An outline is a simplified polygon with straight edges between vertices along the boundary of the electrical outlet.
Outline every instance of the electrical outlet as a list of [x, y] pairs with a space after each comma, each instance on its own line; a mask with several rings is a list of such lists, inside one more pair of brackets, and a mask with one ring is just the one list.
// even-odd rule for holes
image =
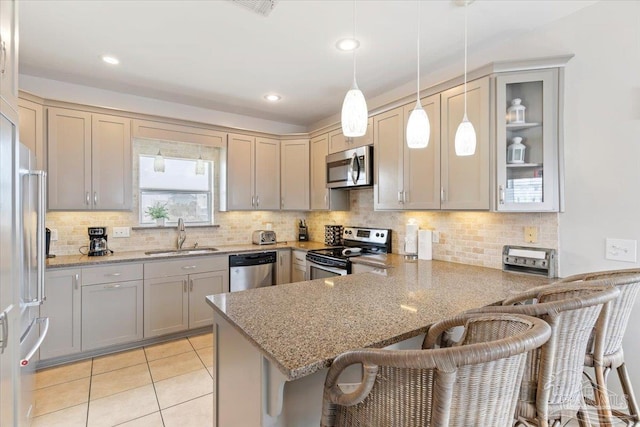
[[537, 243], [538, 239], [538, 227], [532, 226], [527, 226], [525, 227], [524, 228], [524, 238], [525, 242], [530, 243]]
[[58, 241], [58, 230], [56, 229], [50, 229], [51, 234], [50, 235], [50, 240], [53, 241]]
[[121, 238], [130, 237], [130, 228], [128, 227], [113, 227], [113, 237], [116, 238]]
[[434, 230], [433, 232], [432, 230], [432, 243], [439, 243], [440, 241], [440, 234], [439, 232]]
[[614, 239], [606, 238], [606, 251], [605, 258], [611, 260], [630, 262], [635, 263], [637, 260], [637, 240]]

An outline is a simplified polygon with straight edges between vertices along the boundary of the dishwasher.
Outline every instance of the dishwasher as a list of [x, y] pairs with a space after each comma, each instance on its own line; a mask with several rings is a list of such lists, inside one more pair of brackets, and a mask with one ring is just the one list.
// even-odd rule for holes
[[270, 286], [274, 284], [274, 268], [276, 261], [276, 252], [274, 251], [256, 253], [236, 254], [229, 256], [229, 274], [230, 292], [240, 291], [250, 289], [261, 287]]

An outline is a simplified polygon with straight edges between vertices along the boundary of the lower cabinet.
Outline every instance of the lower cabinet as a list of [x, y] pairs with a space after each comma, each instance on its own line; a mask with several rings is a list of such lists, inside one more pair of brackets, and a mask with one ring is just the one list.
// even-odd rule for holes
[[291, 249], [282, 249], [278, 251], [278, 257], [276, 269], [276, 283], [277, 285], [291, 282]]
[[306, 267], [306, 252], [299, 250], [293, 250], [292, 253], [291, 278], [292, 283], [308, 280], [307, 276]]
[[40, 359], [47, 359], [81, 352], [81, 293], [80, 286], [82, 269], [76, 268], [74, 269], [59, 269], [47, 271], [45, 275], [47, 290], [46, 300], [40, 307], [40, 316], [50, 318], [50, 325], [48, 333], [40, 348]]
[[140, 279], [135, 281], [119, 282], [82, 286], [82, 350], [85, 351], [118, 344], [140, 340], [143, 338], [143, 283]]

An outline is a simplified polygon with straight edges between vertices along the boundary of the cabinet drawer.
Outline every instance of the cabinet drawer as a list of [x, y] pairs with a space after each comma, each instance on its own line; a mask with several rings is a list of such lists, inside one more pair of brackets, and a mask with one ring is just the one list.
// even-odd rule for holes
[[296, 250], [292, 251], [292, 263], [293, 265], [306, 266], [306, 252], [304, 251], [299, 251]]
[[223, 270], [228, 269], [228, 256], [218, 256], [214, 257], [200, 257], [184, 258], [177, 260], [144, 263], [144, 273], [145, 279], [166, 277], [189, 274]]
[[97, 267], [88, 267], [82, 269], [82, 285], [88, 285], [105, 283], [120, 282], [136, 280], [141, 280], [143, 277], [143, 269], [142, 264], [118, 264], [114, 265]]

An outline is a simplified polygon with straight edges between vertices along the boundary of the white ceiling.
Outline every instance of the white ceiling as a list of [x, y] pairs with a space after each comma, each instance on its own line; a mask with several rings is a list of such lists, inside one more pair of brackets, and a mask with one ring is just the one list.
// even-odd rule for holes
[[[352, 79], [352, 55], [335, 49], [336, 40], [352, 35], [353, 2], [345, 0], [280, 0], [269, 16], [264, 17], [225, 0], [174, 1], [170, 0], [89, 1], [23, 0], [19, 6], [20, 73], [261, 118], [305, 127], [338, 112]], [[357, 38], [362, 42], [357, 52], [357, 82], [368, 99], [415, 80], [416, 60], [417, 1], [387, 0], [370, 1], [358, 0], [357, 5]], [[595, 2], [578, 0], [478, 0], [468, 8], [470, 49], [489, 46], [534, 29], [573, 13]], [[464, 9], [449, 0], [432, 0], [421, 2], [421, 65], [423, 73], [459, 61], [462, 68]], [[121, 60], [120, 66], [108, 66], [99, 59], [102, 54], [112, 54]], [[279, 93], [283, 99], [276, 104], [266, 102], [262, 97], [269, 92]]]

